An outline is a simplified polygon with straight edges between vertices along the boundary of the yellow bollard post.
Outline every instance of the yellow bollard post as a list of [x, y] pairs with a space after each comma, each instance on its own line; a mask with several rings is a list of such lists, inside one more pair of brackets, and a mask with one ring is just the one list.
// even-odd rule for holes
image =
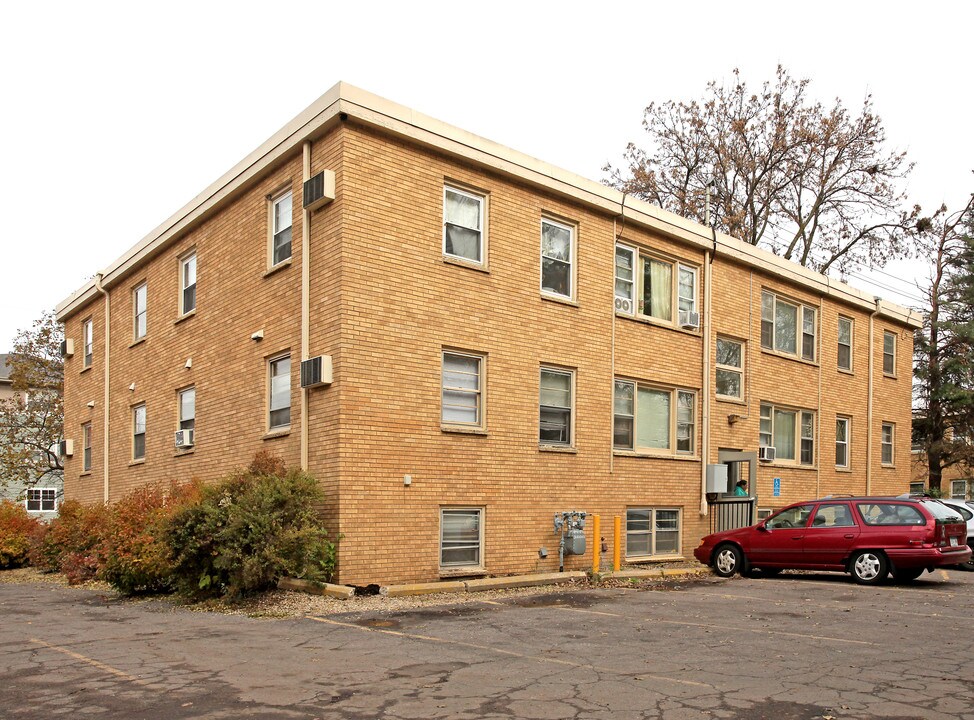
[[593, 517], [593, 574], [598, 574], [600, 567], [601, 546], [600, 527], [600, 516], [596, 513]]
[[614, 516], [614, 547], [613, 566], [614, 572], [619, 572], [621, 567], [620, 561], [621, 551], [621, 520], [620, 516]]

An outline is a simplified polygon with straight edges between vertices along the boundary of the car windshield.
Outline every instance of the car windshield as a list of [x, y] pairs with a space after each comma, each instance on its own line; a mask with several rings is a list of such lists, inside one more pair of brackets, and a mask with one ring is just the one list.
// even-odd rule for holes
[[923, 500], [923, 506], [938, 520], [944, 522], [950, 522], [957, 523], [964, 522], [960, 515], [960, 511], [956, 508], [947, 506], [937, 501], [929, 501]]

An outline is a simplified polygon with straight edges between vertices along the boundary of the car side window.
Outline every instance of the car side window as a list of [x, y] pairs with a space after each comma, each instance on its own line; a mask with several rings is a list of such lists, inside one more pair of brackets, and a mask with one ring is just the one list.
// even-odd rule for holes
[[794, 507], [784, 510], [768, 519], [765, 525], [768, 529], [791, 528], [805, 527], [812, 508], [811, 504]]
[[891, 503], [861, 503], [856, 506], [866, 525], [922, 525], [926, 524], [923, 516], [918, 509], [910, 505]]
[[826, 528], [835, 527], [847, 527], [856, 525], [854, 521], [848, 506], [843, 503], [838, 504], [824, 504], [819, 506], [815, 514], [812, 525], [813, 528], [822, 527]]

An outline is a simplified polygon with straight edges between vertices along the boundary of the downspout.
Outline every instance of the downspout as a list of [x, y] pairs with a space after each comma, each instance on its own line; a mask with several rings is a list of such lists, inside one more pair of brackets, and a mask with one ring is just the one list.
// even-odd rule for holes
[[[823, 367], [821, 345], [821, 331], [824, 308], [824, 298], [820, 298], [820, 302], [816, 320], [818, 324], [816, 331], [816, 343], [818, 354], [818, 389], [817, 410], [815, 415], [816, 423], [814, 438], [816, 473], [816, 497], [821, 497], [822, 437], [821, 433], [822, 421], [822, 401]], [[826, 281], [829, 282], [828, 275]]]
[[104, 298], [105, 351], [104, 356], [103, 401], [103, 502], [108, 505], [109, 499], [109, 442], [110, 430], [109, 419], [110, 397], [110, 386], [109, 382], [110, 374], [110, 295], [104, 288], [102, 284], [103, 273], [98, 273], [95, 277], [95, 288]]
[[701, 490], [699, 511], [701, 516], [707, 516], [709, 508], [706, 498], [707, 466], [709, 461], [710, 431], [710, 350], [711, 343], [710, 330], [711, 311], [712, 261], [716, 251], [716, 234], [714, 230], [714, 254], [709, 250], [705, 252], [703, 308], [702, 365], [702, 386], [701, 391], [702, 405]]
[[866, 480], [865, 495], [870, 495], [871, 491], [872, 460], [873, 412], [874, 361], [874, 318], [879, 312], [881, 299], [878, 295], [874, 297], [875, 309], [870, 313], [869, 324], [868, 363], [868, 384], [866, 440], [867, 444], [866, 467]]
[[[610, 423], [609, 438], [609, 474], [614, 475], [614, 422], [615, 406], [614, 402], [615, 382], [615, 355], [616, 323], [614, 290], [615, 282], [615, 254], [618, 241], [616, 218], [613, 218], [613, 241], [612, 245], [613, 261], [613, 275], [612, 279], [613, 297], [610, 307], [611, 318], [610, 375], [610, 416], [614, 420]], [[635, 281], [635, 268], [632, 274]], [[624, 212], [624, 199], [623, 201], [623, 214]]]
[[[307, 360], [310, 356], [310, 226], [311, 212], [303, 208], [302, 221], [301, 306], [301, 361]], [[300, 455], [301, 470], [307, 472], [309, 464], [309, 419], [308, 415], [309, 389], [302, 386], [301, 392]], [[311, 172], [311, 141], [305, 141], [303, 145], [303, 183], [310, 179]], [[302, 206], [304, 204], [302, 192]]]

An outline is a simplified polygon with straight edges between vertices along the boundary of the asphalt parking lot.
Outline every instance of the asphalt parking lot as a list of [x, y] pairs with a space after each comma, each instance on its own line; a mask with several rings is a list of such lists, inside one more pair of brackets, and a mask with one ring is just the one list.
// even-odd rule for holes
[[190, 612], [159, 601], [128, 601], [91, 591], [47, 585], [0, 585], [0, 718], [92, 717], [97, 718], [534, 718], [542, 719], [733, 718], [789, 720], [863, 718], [974, 718], [974, 574], [951, 570], [927, 574], [911, 585], [858, 586], [842, 575], [786, 573], [776, 578], [717, 578], [708, 576], [672, 582], [663, 590], [598, 589], [439, 606], [416, 611], [273, 619]]

